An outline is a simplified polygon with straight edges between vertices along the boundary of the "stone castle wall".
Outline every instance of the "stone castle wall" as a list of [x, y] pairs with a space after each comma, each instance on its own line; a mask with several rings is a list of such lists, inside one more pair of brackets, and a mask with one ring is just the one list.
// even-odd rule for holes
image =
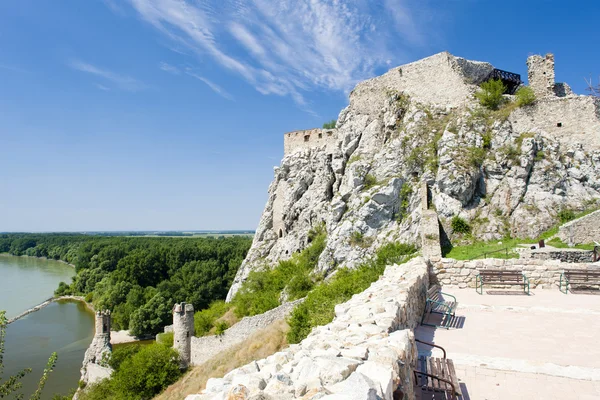
[[574, 95], [565, 97], [549, 97], [538, 99], [534, 104], [516, 109], [510, 116], [509, 119], [514, 129], [519, 132], [546, 132], [568, 146], [578, 142], [583, 144], [586, 149], [600, 149], [600, 100], [590, 96], [581, 96]]
[[559, 228], [558, 237], [565, 243], [570, 245], [585, 244], [600, 242], [600, 209], [587, 215], [565, 224]]
[[325, 129], [315, 128], [315, 129], [295, 131], [284, 134], [284, 156], [289, 154], [298, 149], [321, 148], [327, 149], [328, 147], [335, 146], [337, 139], [337, 129]]
[[416, 258], [403, 265], [388, 266], [383, 276], [365, 291], [352, 297], [348, 302], [335, 306], [335, 319], [329, 324], [315, 328], [305, 340], [265, 359], [254, 362], [230, 372], [222, 378], [209, 380], [202, 394], [188, 396], [186, 400], [199, 400], [233, 398], [236, 393], [242, 398], [260, 398], [266, 400], [282, 400], [302, 398], [345, 399], [355, 398], [392, 400], [399, 389], [404, 392], [404, 399], [414, 399], [412, 370], [415, 365], [417, 352], [412, 329], [418, 325], [424, 307], [426, 290], [429, 284], [427, 264], [423, 258]]
[[465, 261], [444, 258], [437, 262], [431, 263], [430, 267], [431, 279], [443, 285], [449, 285], [456, 286], [460, 288], [475, 287], [476, 277], [478, 270], [483, 269], [517, 270], [521, 271], [528, 277], [531, 288], [557, 289], [559, 287], [560, 277], [565, 268], [586, 270], [587, 269], [598, 269], [598, 267], [592, 264], [582, 263], [573, 263], [565, 264], [557, 260], [515, 259], [485, 259], [481, 260]]
[[287, 303], [265, 313], [251, 317], [245, 317], [239, 322], [228, 329], [220, 336], [191, 337], [191, 365], [199, 365], [211, 359], [220, 353], [229, 349], [245, 340], [257, 331], [266, 327], [277, 321], [284, 319], [290, 314], [294, 307], [303, 300], [296, 301]]

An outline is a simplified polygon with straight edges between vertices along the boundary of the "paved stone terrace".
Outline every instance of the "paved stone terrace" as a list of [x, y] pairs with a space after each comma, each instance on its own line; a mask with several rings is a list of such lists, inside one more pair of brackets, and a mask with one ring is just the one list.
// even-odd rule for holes
[[[444, 288], [446, 292], [455, 295], [460, 305], [457, 314], [456, 324], [458, 328], [449, 330], [424, 326], [417, 327], [416, 337], [443, 346], [455, 364], [458, 377], [463, 385], [464, 399], [480, 400], [528, 399], [600, 399], [600, 347], [598, 336], [600, 332], [600, 295], [580, 294], [565, 295], [554, 289], [533, 290], [531, 296], [512, 294], [490, 294], [478, 295], [474, 289], [458, 289]], [[428, 353], [430, 349], [419, 344], [419, 352]]]

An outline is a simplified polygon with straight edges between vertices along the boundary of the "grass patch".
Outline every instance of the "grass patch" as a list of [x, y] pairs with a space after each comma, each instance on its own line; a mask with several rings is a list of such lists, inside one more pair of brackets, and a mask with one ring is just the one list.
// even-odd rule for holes
[[362, 292], [381, 276], [387, 265], [404, 262], [416, 250], [413, 246], [399, 243], [389, 243], [378, 250], [374, 259], [364, 263], [355, 269], [340, 268], [330, 281], [321, 284], [308, 294], [305, 301], [294, 309], [289, 320], [290, 330], [287, 335], [287, 340], [291, 343], [298, 343], [307, 336], [314, 327], [327, 324], [334, 319], [334, 306], [350, 299], [352, 295]]
[[360, 160], [363, 157], [359, 154], [355, 154], [357, 155], [352, 155], [348, 161], [346, 165], [348, 166], [355, 162]]
[[408, 182], [403, 183], [399, 193], [399, 205], [397, 214], [395, 219], [399, 222], [402, 222], [408, 215], [408, 210], [410, 202], [410, 196], [412, 195], [413, 191], [412, 187]]
[[584, 250], [593, 250], [595, 246], [594, 244], [580, 244], [572, 246], [570, 246], [562, 241], [560, 238], [556, 237], [546, 243], [547, 244], [554, 247], [561, 248], [574, 248]]
[[[442, 250], [443, 257], [456, 259], [459, 260], [469, 260], [481, 257], [486, 253], [498, 251], [498, 252], [488, 255], [489, 258], [499, 258], [504, 259], [519, 258], [519, 254], [511, 250], [519, 244], [531, 242], [531, 240], [523, 239], [504, 239], [500, 241], [488, 241], [490, 242], [478, 241], [474, 242], [468, 245], [460, 246], [454, 246], [444, 247]], [[508, 252], [501, 252], [504, 248], [508, 248]]]
[[331, 121], [327, 122], [325, 122], [322, 126], [323, 129], [334, 129], [336, 126], [337, 120], [333, 119]]
[[377, 185], [378, 185], [378, 182], [375, 176], [371, 174], [366, 174], [364, 178], [364, 183], [363, 190], [368, 190]]

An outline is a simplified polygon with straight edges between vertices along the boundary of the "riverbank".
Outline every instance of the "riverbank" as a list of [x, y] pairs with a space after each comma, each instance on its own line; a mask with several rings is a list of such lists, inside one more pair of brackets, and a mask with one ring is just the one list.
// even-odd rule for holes
[[54, 259], [46, 257], [42, 257], [26, 255], [16, 255], [6, 252], [2, 252], [4, 253], [0, 253], [0, 255], [4, 255], [8, 256], [17, 257], [31, 258], [43, 260], [48, 261], [53, 261], [61, 263], [67, 265], [71, 267], [76, 268], [76, 266], [63, 260], [58, 259]]

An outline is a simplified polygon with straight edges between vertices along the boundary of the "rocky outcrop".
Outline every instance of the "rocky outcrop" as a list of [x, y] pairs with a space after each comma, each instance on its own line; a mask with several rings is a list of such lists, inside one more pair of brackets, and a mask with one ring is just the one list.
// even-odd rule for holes
[[[269, 188], [269, 198], [257, 229], [253, 244], [228, 294], [229, 301], [252, 269], [288, 258], [308, 245], [308, 233], [311, 228], [324, 222], [327, 233], [327, 245], [320, 257], [316, 273], [327, 275], [340, 266], [352, 267], [362, 262], [385, 242], [399, 241], [421, 245], [421, 222], [424, 210], [419, 205], [423, 182], [427, 183], [431, 191], [431, 203], [449, 239], [455, 238], [449, 223], [451, 218], [458, 215], [472, 225], [475, 238], [490, 240], [507, 236], [534, 237], [556, 223], [560, 209], [584, 209], [600, 198], [600, 152], [594, 144], [600, 137], [600, 116], [594, 100], [584, 96], [545, 97], [534, 104], [522, 108], [510, 107], [493, 113], [480, 107], [473, 95], [494, 67], [489, 64], [462, 59], [446, 53], [441, 53], [394, 69], [381, 76], [358, 84], [350, 95], [350, 105], [340, 112], [335, 129], [313, 141], [313, 136], [324, 132], [317, 131], [298, 137], [302, 144], [296, 147], [289, 140], [284, 157]], [[546, 115], [559, 113], [561, 121], [553, 121], [551, 130]], [[567, 132], [578, 132], [572, 138]]]
[[392, 400], [401, 391], [407, 400], [414, 398], [412, 371], [416, 361], [417, 351], [411, 329], [417, 325], [423, 310], [428, 279], [427, 264], [423, 258], [417, 258], [405, 264], [388, 266], [383, 276], [362, 293], [356, 295], [349, 301], [335, 307], [335, 320], [329, 324], [315, 328], [305, 340], [265, 359], [254, 362], [230, 372], [222, 378], [209, 379], [202, 394], [188, 396], [186, 400], [231, 399], [261, 399], [265, 400], [308, 399], [379, 399]]

